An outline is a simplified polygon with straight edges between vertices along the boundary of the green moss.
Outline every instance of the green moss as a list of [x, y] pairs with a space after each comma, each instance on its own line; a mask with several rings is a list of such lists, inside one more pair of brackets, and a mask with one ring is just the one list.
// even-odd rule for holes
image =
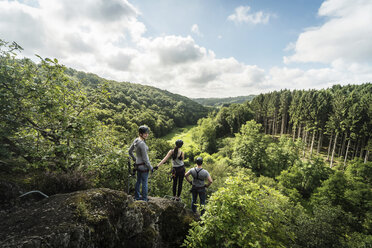
[[113, 216], [120, 214], [125, 206], [124, 206], [128, 199], [128, 196], [124, 192], [114, 191], [107, 189], [94, 189], [73, 195], [68, 201], [75, 209], [74, 213], [77, 218], [83, 221], [93, 224], [97, 224], [107, 220]]

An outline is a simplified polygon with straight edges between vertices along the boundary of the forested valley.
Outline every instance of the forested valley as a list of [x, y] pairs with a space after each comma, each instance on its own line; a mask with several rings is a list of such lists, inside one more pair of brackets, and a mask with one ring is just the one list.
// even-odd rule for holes
[[[206, 107], [182, 96], [144, 85], [106, 80], [93, 74], [81, 72], [62, 66], [57, 60], [39, 58], [40, 62], [36, 64], [29, 59], [20, 59], [21, 47], [15, 43], [11, 44], [0, 40], [0, 179], [13, 181], [31, 189], [38, 189], [50, 195], [98, 187], [103, 187], [131, 192], [133, 185], [128, 164], [128, 147], [137, 134], [138, 126], [144, 124], [150, 126], [151, 132], [148, 142], [151, 164], [156, 165], [173, 146], [173, 140], [163, 138], [177, 128], [195, 125], [183, 136], [174, 136], [188, 141], [183, 148], [187, 167], [194, 166], [194, 159], [199, 156], [204, 157], [204, 168], [210, 172], [214, 182], [208, 190], [208, 201], [205, 212], [200, 221], [193, 223], [184, 242], [185, 247], [372, 247], [372, 162], [369, 154], [372, 149], [372, 84], [337, 86], [320, 90], [283, 90], [259, 95], [243, 103], [226, 104], [221, 108]], [[168, 180], [170, 166], [163, 166], [152, 174], [149, 184], [149, 195], [161, 197], [171, 194], [171, 184]], [[186, 181], [181, 197], [189, 208], [190, 195]]]

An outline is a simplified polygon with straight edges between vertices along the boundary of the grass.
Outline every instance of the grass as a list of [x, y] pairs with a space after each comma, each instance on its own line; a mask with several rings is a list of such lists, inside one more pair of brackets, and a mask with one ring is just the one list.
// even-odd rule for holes
[[194, 143], [192, 139], [192, 132], [196, 125], [191, 125], [181, 128], [177, 128], [175, 129], [170, 133], [163, 137], [161, 138], [165, 140], [166, 140], [173, 145], [177, 139], [179, 139], [183, 140], [184, 144], [184, 147], [186, 147], [190, 146]]

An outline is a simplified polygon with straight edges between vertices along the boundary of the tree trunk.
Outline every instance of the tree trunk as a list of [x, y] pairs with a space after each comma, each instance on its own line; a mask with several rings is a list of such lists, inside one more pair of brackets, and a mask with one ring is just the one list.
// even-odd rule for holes
[[298, 134], [297, 139], [299, 139], [301, 134], [301, 126], [303, 125], [299, 124], [298, 130]]
[[347, 137], [347, 132], [345, 132], [345, 134], [342, 145], [341, 152], [341, 156], [345, 155], [344, 154], [345, 148]]
[[333, 166], [333, 161], [336, 148], [338, 134], [336, 131], [336, 133], [333, 146], [331, 159], [330, 164], [330, 168], [334, 167]]
[[267, 119], [265, 116], [264, 123], [265, 134], [267, 134], [267, 128], [268, 122], [267, 124]]
[[347, 145], [346, 152], [345, 151], [344, 165], [344, 169], [346, 166], [346, 161], [348, 156], [348, 152], [350, 144], [351, 139], [349, 138]]
[[282, 134], [285, 133], [285, 114], [283, 114], [282, 117], [281, 127], [281, 131], [280, 136], [284, 135]]
[[318, 144], [317, 149], [317, 153], [318, 155], [322, 146], [323, 136], [323, 135], [322, 131], [320, 131], [319, 133]]
[[0, 140], [2, 144], [6, 144], [9, 151], [10, 152], [14, 153], [19, 156], [23, 158], [28, 162], [31, 164], [32, 163], [40, 160], [40, 158], [32, 157], [24, 150], [20, 147], [14, 142], [6, 137], [2, 136], [2, 138], [0, 135]]
[[[342, 145], [340, 145], [338, 151], [337, 156], [340, 157], [341, 155], [341, 151]], [[340, 144], [344, 143], [343, 142], [343, 138], [340, 134], [341, 138]]]
[[[307, 137], [307, 132], [305, 128], [307, 127], [305, 126], [303, 131], [302, 132], [302, 140], [305, 140], [306, 135]], [[305, 141], [305, 143], [306, 143], [306, 142]]]
[[331, 148], [333, 137], [333, 132], [332, 130], [331, 136], [329, 140], [328, 151], [327, 157], [327, 161], [329, 161], [329, 159]]
[[296, 126], [294, 124], [292, 128], [293, 141], [295, 141], [296, 130]]
[[362, 139], [361, 144], [360, 153], [361, 154], [359, 155], [361, 160], [363, 157], [364, 143], [364, 139]]
[[273, 136], [276, 135], [277, 131], [277, 129], [276, 131], [277, 127], [276, 120], [277, 122], [276, 117], [276, 113], [274, 113], [273, 128]]
[[367, 163], [369, 154], [369, 150], [367, 150], [365, 156], [364, 163]]
[[304, 136], [305, 134], [304, 141], [304, 145], [303, 154], [303, 158], [305, 158], [306, 151], [307, 145], [307, 141], [308, 131], [305, 131]]
[[270, 120], [268, 120], [268, 125], [267, 134], [270, 135], [271, 133], [271, 129], [272, 125]]
[[314, 130], [313, 132], [311, 144], [310, 151], [309, 159], [310, 158], [311, 160], [312, 156], [313, 148], [315, 137], [315, 135], [316, 131]]
[[355, 145], [353, 153], [353, 159], [358, 155], [358, 151], [359, 147], [360, 139], [356, 139], [358, 140], [355, 142]]

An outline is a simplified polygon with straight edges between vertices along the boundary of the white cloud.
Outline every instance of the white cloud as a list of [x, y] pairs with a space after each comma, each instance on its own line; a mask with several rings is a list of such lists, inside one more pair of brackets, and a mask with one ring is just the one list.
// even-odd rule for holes
[[109, 49], [110, 45], [122, 41], [135, 41], [145, 32], [145, 28], [143, 24], [137, 21], [138, 11], [130, 4], [125, 0], [84, 0], [78, 1], [68, 0], [64, 1], [52, 0], [39, 0], [37, 5], [33, 7], [14, 1], [0, 1], [0, 12], [5, 14], [0, 15], [0, 32], [4, 39], [16, 41], [26, 47], [25, 54], [30, 55], [37, 53], [43, 56], [53, 57], [57, 57], [62, 60], [68, 59], [72, 56], [80, 56], [87, 53], [93, 54], [97, 59]]
[[0, 37], [9, 41], [15, 41], [24, 47], [34, 50], [43, 46], [45, 41], [42, 39], [45, 35], [45, 31], [40, 23], [40, 14], [41, 14], [39, 10], [19, 3], [14, 1], [0, 1], [0, 34], [4, 37]]
[[288, 63], [293, 62], [313, 62], [330, 63], [341, 58], [347, 62], [372, 63], [372, 24], [372, 1], [368, 0], [358, 0], [354, 1], [340, 0], [327, 0], [321, 6], [318, 13], [321, 16], [329, 18], [324, 24], [318, 27], [313, 27], [300, 34], [293, 48], [295, 53], [292, 55], [284, 58], [284, 62]]
[[329, 87], [335, 84], [353, 84], [357, 83], [359, 84], [369, 82], [372, 76], [372, 67], [360, 66], [355, 64], [350, 66], [345, 64], [341, 61], [338, 62], [328, 67], [316, 69], [302, 70], [297, 68], [279, 67], [274, 67], [270, 69], [266, 83], [267, 85], [267, 89], [277, 90], [285, 88], [290, 89], [321, 89]]
[[[171, 35], [156, 37], [145, 37], [146, 26], [137, 19], [141, 13], [126, 0], [84, 0], [78, 1], [68, 0], [64, 1], [52, 0], [28, 0], [29, 5], [13, 1], [0, 1], [0, 38], [9, 41], [15, 41], [25, 48], [24, 55], [34, 58], [35, 53], [45, 57], [56, 57], [62, 63], [75, 69], [95, 73], [108, 79], [146, 84], [191, 97], [218, 97], [257, 94], [266, 91], [287, 88], [323, 88], [335, 83], [364, 83], [372, 78], [372, 67], [363, 61], [369, 62], [370, 46], [363, 41], [371, 40], [369, 27], [365, 27], [364, 18], [370, 18], [363, 8], [358, 8], [360, 1], [346, 9], [347, 1], [339, 1], [337, 5], [333, 0], [324, 2], [318, 14], [331, 17], [323, 26], [306, 30], [293, 45], [296, 53], [286, 60], [291, 61], [321, 61], [329, 64], [320, 69], [307, 70], [285, 67], [275, 67], [267, 71], [255, 65], [247, 65], [238, 61], [234, 57], [220, 58], [212, 51], [197, 44], [191, 36], [181, 36]], [[270, 14], [250, 13], [248, 8], [238, 10], [230, 19], [236, 21], [262, 23], [269, 21]], [[346, 29], [349, 33], [343, 33], [339, 23], [345, 23], [346, 28], [351, 18], [357, 30]], [[334, 31], [322, 29], [331, 23]], [[200, 32], [196, 23], [190, 31]], [[354, 35], [360, 47], [355, 47]], [[319, 45], [327, 48], [319, 51]], [[341, 37], [336, 43], [334, 37]], [[346, 49], [354, 49], [355, 54]], [[371, 5], [366, 3], [365, 10]], [[357, 19], [358, 14], [362, 20]], [[323, 40], [321, 35], [325, 35]]]
[[240, 6], [235, 9], [235, 10], [234, 14], [230, 15], [227, 19], [236, 23], [242, 23], [259, 24], [263, 23], [264, 24], [268, 23], [270, 18], [272, 15], [268, 13], [264, 13], [263, 11], [253, 12], [255, 13], [249, 13], [252, 7], [248, 6]]
[[167, 36], [165, 37], [159, 37], [152, 40], [148, 43], [148, 47], [145, 49], [150, 49], [156, 53], [160, 61], [164, 65], [171, 65], [185, 63], [192, 61], [198, 60], [203, 57], [206, 53], [205, 49], [200, 47], [195, 44], [193, 39], [189, 35], [188, 37], [172, 36]]
[[202, 37], [203, 35], [200, 31], [198, 26], [199, 25], [195, 24], [191, 27], [191, 32], [194, 33], [199, 36]]

